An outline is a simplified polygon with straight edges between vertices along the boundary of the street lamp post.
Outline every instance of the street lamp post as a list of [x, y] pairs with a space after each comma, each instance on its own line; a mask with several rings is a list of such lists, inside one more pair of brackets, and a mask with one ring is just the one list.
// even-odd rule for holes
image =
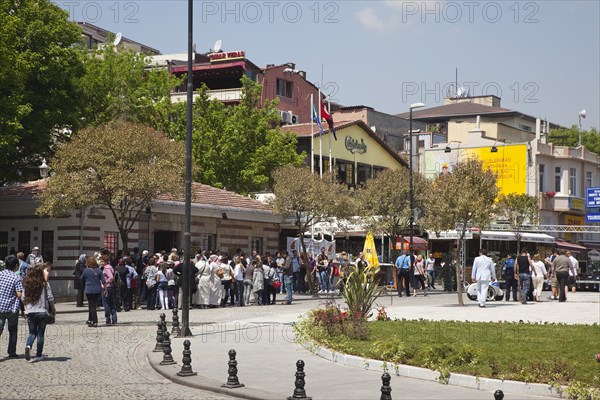
[[582, 118], [585, 119], [586, 115], [586, 110], [584, 109], [579, 112], [579, 122], [578, 141], [578, 146], [579, 148], [582, 144]]
[[414, 252], [413, 248], [414, 226], [414, 204], [413, 181], [413, 149], [414, 145], [413, 140], [413, 136], [412, 117], [413, 109], [425, 107], [425, 103], [419, 102], [410, 105], [409, 122], [409, 138], [410, 142], [409, 157], [409, 197], [410, 209], [409, 246], [409, 250], [412, 263]]

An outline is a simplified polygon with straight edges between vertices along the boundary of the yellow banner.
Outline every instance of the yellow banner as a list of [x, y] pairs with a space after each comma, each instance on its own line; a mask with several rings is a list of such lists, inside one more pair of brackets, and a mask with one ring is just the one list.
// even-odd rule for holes
[[379, 265], [379, 261], [377, 255], [373, 234], [369, 231], [367, 234], [363, 250], [364, 254], [369, 266], [378, 267]]

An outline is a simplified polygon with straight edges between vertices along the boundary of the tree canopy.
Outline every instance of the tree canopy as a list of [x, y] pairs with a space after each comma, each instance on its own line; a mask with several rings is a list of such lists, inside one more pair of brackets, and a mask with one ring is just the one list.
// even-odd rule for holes
[[[272, 183], [272, 173], [279, 167], [286, 165], [302, 165], [305, 156], [296, 152], [297, 138], [293, 133], [283, 133], [279, 128], [280, 117], [277, 112], [276, 101], [266, 101], [260, 108], [261, 86], [247, 78], [242, 77], [242, 95], [240, 103], [234, 106], [228, 106], [217, 100], [210, 100], [206, 86], [197, 89], [193, 113], [193, 157], [196, 168], [194, 179], [205, 184], [245, 194], [250, 192], [263, 190]], [[160, 129], [178, 140], [185, 140], [186, 132], [186, 108], [185, 103], [171, 105], [167, 117], [163, 117]]]
[[495, 207], [495, 213], [497, 217], [508, 221], [517, 242], [517, 252], [520, 251], [520, 244], [524, 225], [529, 224], [534, 225], [538, 222], [539, 205], [539, 201], [536, 197], [525, 194], [519, 194], [511, 193], [507, 195], [501, 193]]
[[[410, 216], [409, 170], [405, 168], [388, 169], [378, 173], [376, 177], [367, 181], [365, 187], [357, 191], [357, 196], [359, 207], [359, 214], [362, 218], [361, 223], [371, 230], [376, 231], [383, 231], [392, 238], [398, 236], [402, 230], [409, 228]], [[426, 203], [424, 200], [430, 184], [420, 173], [413, 173], [414, 203], [419, 215], [425, 214]]]
[[141, 213], [155, 199], [162, 194], [179, 193], [183, 191], [183, 178], [184, 168], [182, 144], [168, 140], [162, 133], [144, 125], [118, 121], [114, 121], [94, 127], [86, 128], [73, 135], [72, 140], [61, 145], [50, 164], [52, 174], [48, 180], [48, 187], [39, 197], [40, 205], [37, 211], [37, 215], [53, 217], [68, 215], [73, 208], [77, 208], [98, 205], [107, 207], [112, 214], [122, 239], [124, 249], [127, 249], [127, 242], [129, 233]]
[[61, 128], [77, 124], [79, 98], [76, 88], [77, 81], [84, 73], [80, 51], [75, 45], [80, 40], [81, 31], [76, 24], [68, 21], [68, 13], [46, 0], [26, 0], [20, 1], [0, 0], [0, 182], [24, 180], [39, 175], [37, 168], [42, 157], [52, 154], [55, 144], [65, 139], [70, 131]]
[[[445, 230], [456, 230], [459, 235], [457, 255], [464, 241], [466, 230], [471, 227], [484, 227], [490, 223], [493, 217], [492, 209], [498, 192], [496, 175], [488, 169], [484, 170], [481, 161], [476, 158], [468, 158], [467, 160], [459, 162], [450, 174], [444, 175], [435, 179], [426, 197], [428, 212], [422, 221], [423, 225], [431, 231], [438, 232]], [[463, 306], [462, 291], [462, 281], [461, 270], [465, 267], [460, 259], [456, 261], [463, 267], [456, 270], [457, 277], [458, 299], [459, 304]]]
[[[345, 186], [332, 182], [331, 176], [324, 174], [323, 178], [311, 172], [309, 167], [289, 165], [281, 167], [274, 171], [273, 176], [274, 181], [273, 190], [275, 197], [271, 202], [275, 212], [285, 218], [291, 219], [298, 230], [303, 253], [306, 254], [306, 245], [304, 241], [304, 234], [313, 225], [334, 218], [347, 218], [355, 213], [355, 205]], [[312, 282], [309, 286], [312, 294], [313, 289]], [[311, 280], [311, 274], [307, 274]]]
[[[574, 125], [569, 128], [563, 128], [555, 129], [550, 132], [548, 140], [556, 145], [561, 145], [573, 147], [578, 146], [579, 136], [578, 126]], [[600, 133], [596, 128], [592, 128], [589, 130], [582, 130], [582, 145], [592, 152], [600, 155]]]

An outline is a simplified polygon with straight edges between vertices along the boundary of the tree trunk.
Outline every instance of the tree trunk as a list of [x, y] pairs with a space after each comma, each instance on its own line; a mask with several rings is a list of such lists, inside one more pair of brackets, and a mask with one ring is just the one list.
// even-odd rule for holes
[[456, 274], [457, 287], [458, 305], [460, 306], [464, 306], [462, 291], [463, 287], [461, 286], [463, 285], [461, 276], [461, 272], [464, 267], [462, 264], [462, 259], [460, 259], [460, 250], [463, 246], [464, 240], [464, 229], [457, 242], [457, 267], [455, 272]]
[[129, 255], [128, 250], [128, 231], [124, 230], [125, 229], [120, 229], [121, 236], [122, 242], [122, 256], [126, 256]]

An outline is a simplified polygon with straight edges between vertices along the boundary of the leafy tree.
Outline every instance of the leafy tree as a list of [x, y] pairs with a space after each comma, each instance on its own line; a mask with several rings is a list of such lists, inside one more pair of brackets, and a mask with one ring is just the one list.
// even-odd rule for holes
[[[552, 130], [549, 135], [549, 141], [557, 145], [563, 145], [573, 147], [578, 146], [579, 136], [578, 126], [574, 125], [569, 128], [560, 128]], [[600, 155], [600, 133], [596, 128], [592, 128], [589, 130], [582, 130], [582, 145], [592, 152]]]
[[77, 124], [77, 112], [80, 101], [76, 87], [76, 81], [84, 72], [80, 55], [82, 51], [74, 45], [80, 40], [81, 30], [76, 24], [68, 21], [68, 13], [46, 0], [0, 0], [0, 182], [26, 180], [38, 175], [37, 168], [42, 157], [52, 154], [55, 144], [68, 138], [69, 130], [62, 128]]
[[[362, 217], [361, 223], [371, 230], [384, 232], [394, 240], [403, 231], [410, 227], [410, 210], [409, 171], [406, 167], [398, 169], [388, 169], [381, 172], [373, 179], [368, 180], [365, 187], [356, 192], [360, 210], [358, 214]], [[423, 215], [426, 203], [422, 200], [427, 192], [430, 184], [421, 174], [413, 173], [413, 189], [416, 209]]]
[[160, 195], [181, 192], [183, 185], [184, 164], [182, 160], [183, 146], [179, 143], [168, 140], [164, 135], [144, 125], [115, 121], [95, 127], [86, 128], [74, 135], [71, 141], [60, 146], [50, 165], [52, 174], [48, 180], [48, 187], [39, 197], [40, 205], [36, 213], [41, 216], [57, 217], [70, 214], [71, 209], [97, 205], [103, 206], [109, 209], [120, 233], [124, 250], [128, 250], [128, 239], [129, 233], [143, 211]]
[[[280, 117], [277, 112], [275, 101], [267, 101], [260, 107], [261, 86], [244, 76], [241, 102], [234, 106], [227, 106], [217, 100], [209, 100], [207, 89], [204, 85], [198, 90], [194, 105], [193, 136], [193, 154], [194, 162], [197, 167], [194, 178], [202, 183], [240, 193], [246, 193], [262, 190], [272, 183], [272, 173], [277, 168], [288, 164], [303, 165], [304, 154], [297, 154], [297, 137], [292, 133], [282, 133], [279, 128]], [[178, 140], [185, 140], [186, 108], [184, 102], [171, 106], [163, 111], [160, 127], [172, 137]]]
[[85, 74], [78, 84], [84, 99], [84, 106], [82, 110], [83, 124], [96, 126], [114, 119], [124, 119], [130, 121], [143, 123], [156, 128], [161, 124], [161, 110], [171, 104], [170, 93], [181, 81], [163, 68], [148, 68], [149, 57], [124, 48], [117, 51], [113, 45], [104, 45], [84, 57]]
[[[481, 161], [476, 158], [470, 158], [457, 164], [451, 174], [436, 178], [427, 194], [426, 199], [428, 212], [422, 222], [428, 229], [438, 232], [445, 230], [457, 230], [459, 238], [457, 242], [457, 255], [463, 246], [467, 229], [474, 226], [482, 227], [488, 225], [493, 217], [492, 209], [498, 192], [496, 175], [491, 171], [483, 169]], [[465, 267], [460, 259], [457, 259], [456, 275], [459, 305], [463, 306], [461, 272]]]
[[536, 224], [538, 220], [539, 204], [538, 200], [535, 196], [531, 196], [526, 194], [518, 194], [512, 193], [507, 195], [501, 194], [496, 205], [495, 210], [496, 216], [509, 221], [511, 228], [517, 242], [517, 252], [520, 251], [520, 246], [522, 235], [524, 224]]
[[[271, 203], [275, 212], [285, 218], [291, 218], [298, 231], [303, 254], [308, 254], [304, 238], [305, 233], [315, 224], [326, 221], [333, 217], [344, 218], [354, 214], [353, 202], [344, 186], [332, 182], [331, 177], [324, 173], [323, 180], [316, 174], [312, 173], [308, 167], [288, 165], [277, 169], [273, 175], [274, 183], [273, 190], [275, 197]], [[311, 272], [307, 270], [310, 292], [314, 295], [314, 289]]]

